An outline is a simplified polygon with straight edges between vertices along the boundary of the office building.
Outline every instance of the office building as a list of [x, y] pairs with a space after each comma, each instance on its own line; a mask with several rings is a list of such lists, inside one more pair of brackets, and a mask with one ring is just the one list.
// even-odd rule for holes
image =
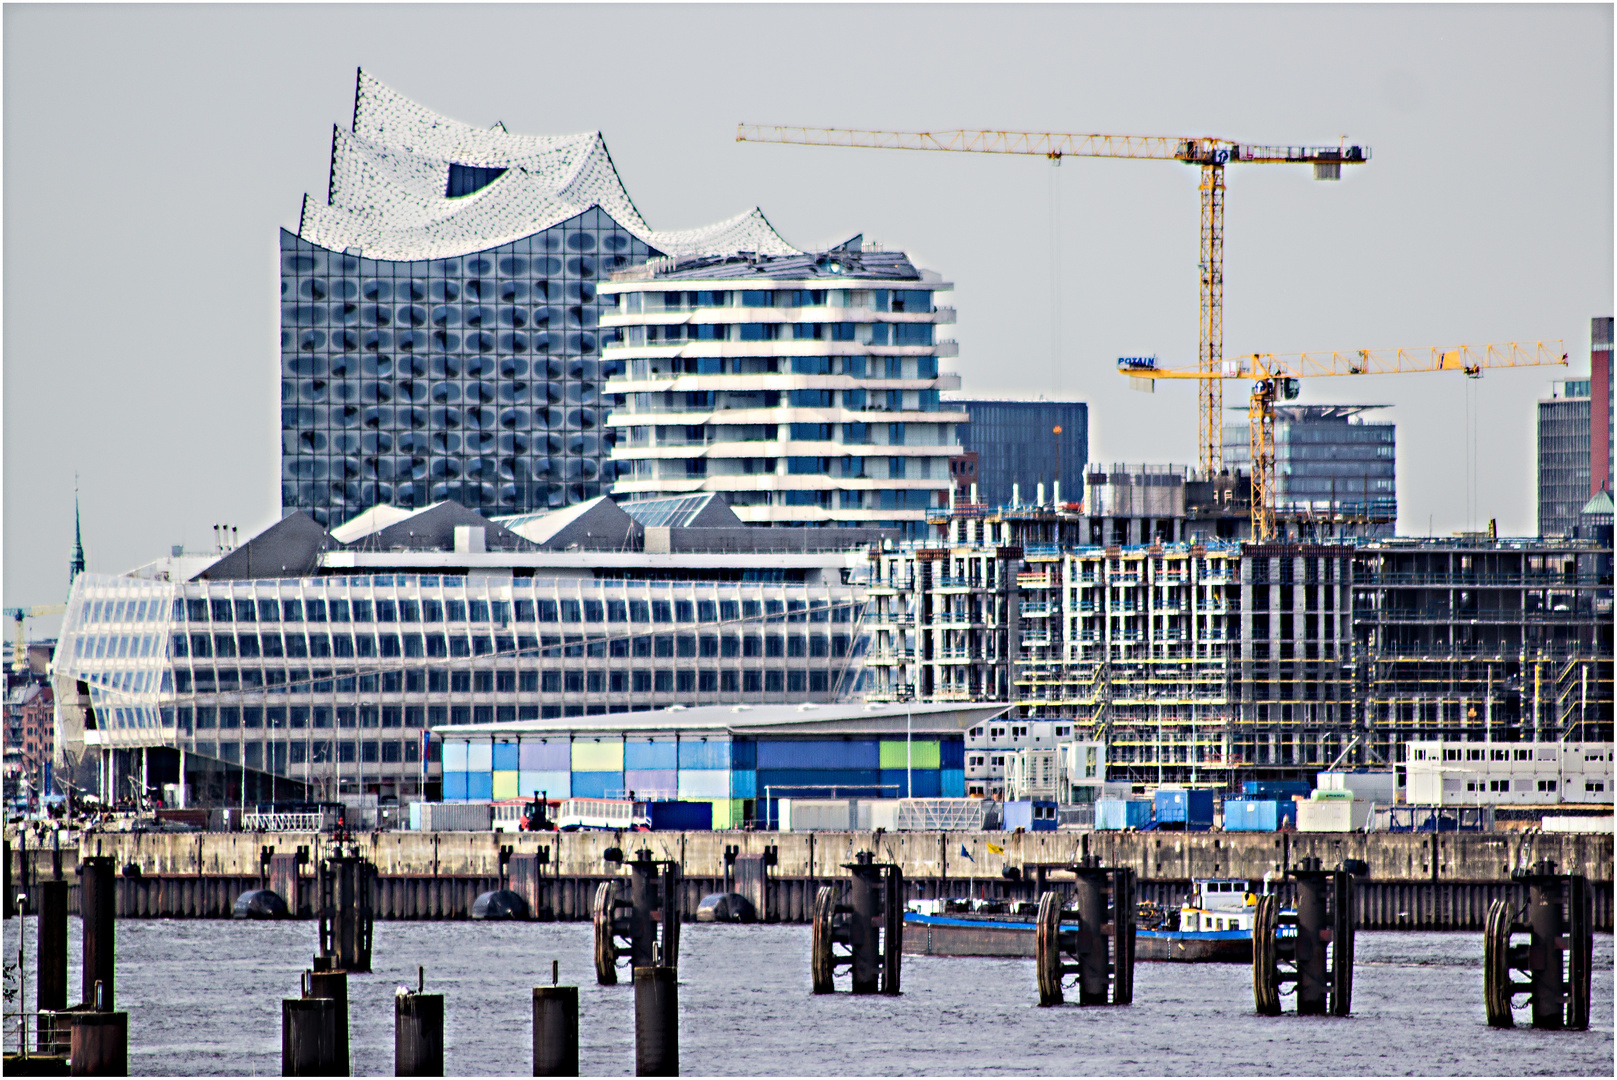
[[777, 824], [779, 799], [799, 797], [957, 797], [965, 795], [964, 732], [1002, 713], [1006, 706], [993, 704], [882, 706], [854, 704], [715, 706], [569, 719], [529, 720], [447, 729], [443, 735], [443, 792], [445, 800], [513, 798], [544, 790], [551, 797], [635, 797], [710, 803], [714, 828]]
[[860, 617], [869, 533], [850, 538], [839, 530], [748, 529], [709, 495], [678, 505], [646, 505], [647, 525], [603, 497], [550, 513], [491, 520], [450, 501], [419, 509], [379, 506], [329, 531], [298, 511], [235, 549], [173, 555], [122, 575], [84, 573], [75, 580], [53, 671], [64, 753], [101, 758], [103, 793], [112, 798], [137, 790], [203, 805], [311, 795], [388, 800], [438, 791], [438, 769], [421, 757], [424, 732], [475, 724], [596, 716], [670, 706], [830, 703], [858, 696], [863, 668]]
[[954, 309], [936, 305], [936, 295], [952, 287], [932, 272], [918, 269], [900, 252], [867, 249], [859, 236], [829, 251], [800, 255], [762, 254], [659, 259], [615, 273], [598, 287], [603, 300], [616, 303], [601, 324], [615, 335], [603, 356], [618, 371], [602, 387], [616, 402], [607, 428], [613, 435], [614, 497], [635, 500], [701, 493], [719, 493], [743, 521], [762, 524], [877, 526], [922, 536], [928, 512], [948, 504], [951, 459], [961, 453], [956, 428], [968, 418], [962, 409], [940, 402], [940, 389], [958, 387], [958, 376], [940, 371], [940, 360], [958, 355], [955, 342], [935, 337], [936, 326], [954, 322]]
[[1570, 536], [1577, 525], [1579, 512], [1588, 501], [1591, 491], [1591, 382], [1587, 378], [1553, 382], [1551, 396], [1537, 403], [1537, 519], [1539, 536]]
[[1058, 481], [1075, 502], [1088, 459], [1088, 409], [1084, 402], [969, 398], [955, 393], [945, 400], [949, 407], [969, 413], [970, 422], [960, 427], [960, 443], [964, 450], [977, 453], [979, 501], [992, 507], [1011, 504], [1014, 484], [1030, 499], [1037, 485], [1054, 486]]
[[417, 508], [448, 499], [491, 513], [531, 512], [585, 501], [609, 490], [614, 477], [603, 382], [617, 372], [603, 353], [601, 284], [613, 270], [655, 257], [748, 251], [776, 255], [795, 253], [756, 209], [710, 227], [672, 232], [651, 229], [631, 202], [599, 132], [567, 136], [515, 136], [498, 124], [483, 129], [436, 114], [360, 72], [351, 127], [334, 130], [326, 197], [305, 196], [297, 230], [281, 233], [282, 506], [306, 511], [319, 526], [335, 525], [378, 503]]
[[[1612, 351], [1613, 317], [1608, 316], [1591, 319], [1591, 435], [1589, 456], [1590, 462], [1590, 495], [1613, 491], [1613, 414]], [[1604, 410], [1604, 426], [1599, 423], [1602, 406]]]
[[[1356, 535], [1393, 536], [1397, 516], [1395, 424], [1366, 420], [1365, 413], [1388, 406], [1359, 405], [1277, 405], [1275, 411], [1276, 519], [1296, 526], [1317, 520], [1358, 527]], [[1223, 460], [1230, 469], [1251, 470], [1250, 430], [1247, 424], [1227, 424], [1223, 429]]]

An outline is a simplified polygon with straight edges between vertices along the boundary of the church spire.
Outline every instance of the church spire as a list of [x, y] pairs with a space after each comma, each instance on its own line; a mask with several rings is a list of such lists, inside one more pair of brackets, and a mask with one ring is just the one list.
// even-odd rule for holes
[[70, 567], [70, 585], [81, 574], [85, 572], [86, 566], [80, 524], [79, 500], [77, 479], [75, 476], [75, 532], [73, 552]]

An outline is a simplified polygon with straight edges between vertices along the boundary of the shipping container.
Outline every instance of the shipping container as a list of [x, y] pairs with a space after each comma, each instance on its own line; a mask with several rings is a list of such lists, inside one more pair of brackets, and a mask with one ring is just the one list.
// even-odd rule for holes
[[644, 800], [655, 799], [669, 800], [678, 797], [677, 771], [673, 769], [653, 769], [627, 770], [623, 773], [625, 790], [634, 793], [632, 797]]
[[571, 772], [570, 744], [566, 738], [543, 740], [530, 738], [521, 740], [519, 754], [519, 769], [524, 772]]
[[655, 831], [707, 831], [713, 829], [713, 808], [711, 803], [696, 801], [654, 801], [649, 804], [650, 827]]
[[880, 767], [881, 752], [876, 740], [853, 740], [830, 739], [826, 740], [778, 740], [762, 741], [757, 744], [757, 767], [760, 772], [767, 770], [874, 770]]
[[520, 797], [532, 799], [536, 792], [542, 792], [548, 799], [563, 799], [571, 796], [571, 772], [565, 769], [560, 770], [534, 771], [520, 771], [518, 784]]
[[731, 756], [732, 743], [728, 740], [683, 740], [678, 743], [677, 760], [679, 770], [728, 770], [732, 767]]
[[1242, 794], [1249, 798], [1281, 800], [1288, 800], [1296, 796], [1307, 797], [1314, 788], [1308, 781], [1295, 780], [1248, 780], [1242, 784]]
[[487, 831], [492, 829], [492, 808], [488, 802], [437, 803], [425, 802], [411, 804], [411, 826], [427, 832], [464, 831]]
[[964, 769], [960, 767], [946, 768], [940, 769], [940, 796], [944, 798], [962, 798], [966, 793]]
[[1370, 816], [1370, 802], [1348, 798], [1313, 798], [1297, 801], [1297, 831], [1302, 832], [1343, 832], [1356, 831], [1364, 828]]
[[677, 792], [680, 799], [703, 798], [729, 799], [731, 792], [731, 772], [727, 769], [681, 769], [677, 775]]
[[1294, 827], [1296, 820], [1296, 803], [1292, 800], [1228, 798], [1223, 803], [1223, 828], [1227, 831], [1259, 831], [1272, 832], [1287, 826]]
[[1055, 832], [1058, 827], [1057, 804], [1052, 800], [1013, 800], [1002, 803], [1002, 828], [1006, 831], [1022, 830], [1028, 832]]
[[945, 738], [940, 741], [940, 768], [947, 770], [963, 770], [965, 762], [964, 755], [964, 740], [960, 738]]
[[1160, 789], [1155, 793], [1154, 808], [1158, 829], [1191, 831], [1204, 831], [1211, 828], [1214, 820], [1214, 793], [1207, 789]]
[[1322, 772], [1318, 774], [1318, 788], [1328, 790], [1343, 790], [1351, 792], [1356, 799], [1372, 802], [1383, 807], [1393, 805], [1396, 801], [1396, 780], [1392, 769], [1382, 770], [1364, 770], [1333, 772]]
[[839, 831], [852, 831], [858, 829], [859, 799], [820, 799], [785, 798], [774, 801], [779, 830], [783, 832]]
[[621, 797], [620, 793], [624, 790], [623, 776], [622, 772], [598, 771], [576, 771], [571, 774], [571, 787], [570, 798], [576, 799], [587, 798], [601, 799]]
[[757, 797], [758, 791], [756, 770], [738, 770], [731, 772], [731, 795], [733, 799], [752, 799]]
[[653, 740], [641, 738], [625, 740], [624, 748], [624, 771], [678, 770], [678, 752], [677, 743], [671, 739]]
[[1096, 802], [1096, 828], [1103, 830], [1142, 829], [1153, 824], [1154, 804], [1150, 799], [1101, 799]]
[[623, 772], [623, 743], [616, 739], [591, 739], [575, 739], [571, 745], [571, 768], [574, 773], [585, 772]]

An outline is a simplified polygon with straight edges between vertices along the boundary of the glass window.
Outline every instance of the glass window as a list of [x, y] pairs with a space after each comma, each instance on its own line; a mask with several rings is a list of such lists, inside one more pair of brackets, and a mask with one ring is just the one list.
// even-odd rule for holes
[[442, 602], [435, 600], [422, 600], [422, 622], [444, 622], [444, 615]]
[[482, 622], [489, 622], [489, 613], [488, 602], [481, 600], [473, 600], [468, 603], [469, 613], [469, 621]]
[[446, 605], [447, 620], [451, 622], [463, 622], [467, 620], [466, 602], [459, 600], [447, 600]]
[[373, 611], [372, 602], [368, 600], [354, 600], [351, 605], [352, 609], [352, 622], [373, 622]]

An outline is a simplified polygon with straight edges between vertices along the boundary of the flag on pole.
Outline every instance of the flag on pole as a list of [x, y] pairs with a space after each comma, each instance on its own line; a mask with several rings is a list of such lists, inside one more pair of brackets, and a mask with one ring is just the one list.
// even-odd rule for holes
[[987, 842], [986, 846], [989, 852], [995, 854], [1004, 854], [1004, 848], [991, 842]]
[[960, 854], [963, 859], [974, 862], [974, 859], [964, 845], [961, 845]]

